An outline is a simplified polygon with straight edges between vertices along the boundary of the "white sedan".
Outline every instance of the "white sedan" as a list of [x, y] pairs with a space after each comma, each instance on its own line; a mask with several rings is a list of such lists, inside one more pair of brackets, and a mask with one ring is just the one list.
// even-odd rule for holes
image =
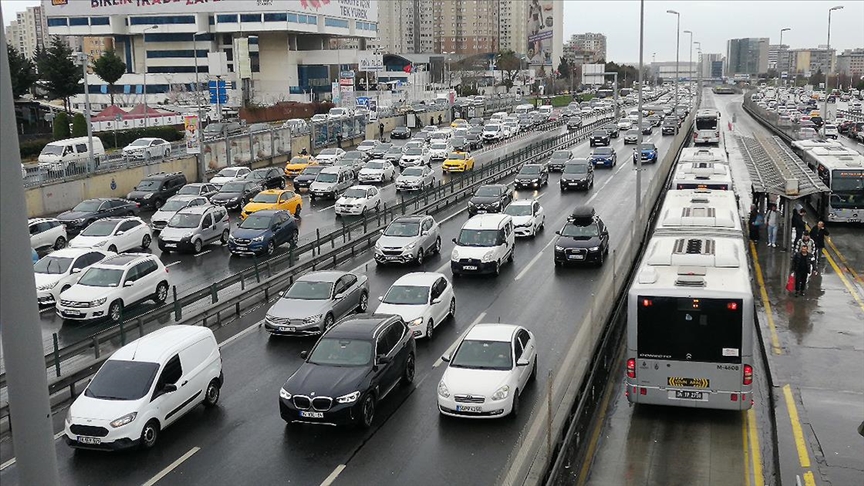
[[359, 172], [358, 179], [360, 183], [367, 183], [378, 182], [383, 183], [387, 180], [393, 181], [395, 177], [395, 167], [390, 161], [382, 159], [373, 159], [366, 163], [364, 167]]
[[381, 200], [381, 195], [379, 189], [370, 185], [359, 185], [348, 188], [343, 194], [335, 203], [335, 212], [337, 216], [354, 215], [361, 215], [365, 214], [367, 210], [380, 208]]
[[315, 158], [319, 164], [324, 165], [333, 165], [337, 162], [343, 158], [346, 152], [340, 148], [325, 148], [318, 153]]
[[390, 288], [385, 295], [379, 298], [381, 303], [376, 310], [376, 314], [393, 314], [400, 315], [408, 326], [415, 338], [423, 338], [432, 339], [436, 328], [449, 318], [454, 317], [456, 309], [456, 300], [451, 282], [442, 273], [426, 272], [417, 272], [407, 274], [399, 278]]
[[223, 185], [228, 182], [243, 178], [251, 172], [251, 169], [247, 167], [227, 167], [220, 170], [209, 182], [219, 188]]
[[422, 166], [405, 168], [396, 179], [395, 184], [397, 192], [404, 191], [411, 191], [434, 187], [435, 181], [434, 173], [430, 167], [424, 165]]
[[519, 397], [530, 381], [536, 379], [538, 358], [535, 339], [532, 333], [521, 326], [506, 324], [477, 324], [468, 331], [452, 355], [443, 355], [441, 360], [449, 363], [437, 388], [437, 403], [440, 414], [457, 417], [482, 418], [495, 418], [510, 415], [516, 416], [519, 411]]
[[92, 223], [68, 243], [70, 248], [96, 248], [118, 253], [136, 248], [147, 249], [152, 241], [152, 235], [149, 226], [137, 217], [128, 217], [124, 218], [108, 218], [100, 219]]
[[166, 158], [170, 156], [171, 152], [171, 144], [165, 140], [160, 138], [139, 138], [122, 149], [122, 154], [124, 158], [131, 159], [147, 159]]
[[53, 252], [39, 260], [34, 265], [35, 282], [37, 293], [38, 305], [53, 305], [58, 301], [60, 293], [66, 290], [76, 283], [78, 279], [89, 266], [94, 264], [113, 254], [102, 250], [92, 249], [65, 248]]
[[515, 200], [505, 209], [504, 213], [510, 215], [513, 220], [515, 236], [535, 237], [538, 231], [542, 230], [545, 224], [545, 213], [542, 207], [536, 199]]

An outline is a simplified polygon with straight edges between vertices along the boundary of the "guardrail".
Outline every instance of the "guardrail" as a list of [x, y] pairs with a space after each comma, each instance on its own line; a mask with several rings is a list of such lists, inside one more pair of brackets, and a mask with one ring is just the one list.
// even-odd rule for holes
[[[317, 230], [314, 240], [302, 245], [290, 248], [288, 253], [260, 262], [253, 260], [253, 266], [178, 299], [174, 286], [172, 301], [110, 328], [96, 333], [85, 339], [61, 348], [55, 343], [54, 350], [45, 356], [46, 371], [54, 375], [49, 381], [49, 393], [54, 393], [68, 387], [74, 396], [76, 384], [94, 373], [99, 368], [93, 363], [99, 363], [113, 351], [126, 344], [133, 333], [142, 336], [161, 325], [173, 322], [211, 326], [221, 325], [228, 319], [235, 319], [251, 308], [264, 304], [277, 292], [293, 283], [293, 278], [303, 272], [337, 265], [372, 246], [372, 241], [380, 235], [379, 231], [397, 216], [421, 213], [433, 213], [449, 207], [470, 196], [478, 186], [501, 179], [518, 171], [522, 164], [547, 157], [555, 150], [581, 141], [597, 126], [608, 123], [609, 118], [604, 118], [552, 139], [537, 142], [451, 180], [445, 184], [441, 182], [433, 189], [390, 204], [356, 221], [324, 234]], [[0, 418], [8, 417], [8, 403], [0, 406]], [[5, 388], [6, 378], [4, 372], [0, 377], [0, 387]], [[550, 122], [544, 127], [551, 128], [562, 123]], [[223, 290], [235, 295], [219, 295]], [[81, 364], [80, 358], [92, 355]]]

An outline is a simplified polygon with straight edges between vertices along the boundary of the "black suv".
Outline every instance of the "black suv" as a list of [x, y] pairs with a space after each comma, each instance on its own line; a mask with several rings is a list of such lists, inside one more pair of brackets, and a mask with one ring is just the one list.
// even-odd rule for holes
[[594, 263], [598, 266], [602, 265], [609, 250], [609, 236], [607, 228], [599, 216], [595, 214], [593, 207], [583, 206], [576, 208], [570, 216], [562, 229], [555, 233], [559, 236], [555, 242], [554, 261], [556, 267], [568, 264]]
[[132, 216], [137, 216], [139, 213], [139, 204], [125, 199], [117, 198], [96, 198], [85, 200], [79, 203], [73, 208], [58, 215], [56, 219], [65, 224], [67, 233], [72, 235], [77, 234], [95, 220], [109, 217]]
[[356, 424], [367, 429], [372, 425], [378, 403], [400, 383], [405, 386], [412, 385], [415, 374], [416, 344], [412, 333], [400, 316], [385, 314], [356, 314], [342, 320], [324, 333], [310, 352], [301, 352], [304, 362], [285, 383], [279, 392], [280, 416], [288, 423], [307, 423], [333, 425]]
[[479, 149], [483, 147], [483, 143], [481, 135], [482, 134], [472, 130], [468, 131], [467, 135], [465, 137], [471, 150]]
[[611, 138], [618, 138], [619, 136], [619, 128], [614, 124], [603, 126], [602, 129], [607, 131], [607, 132]]
[[580, 159], [573, 159], [567, 162], [563, 167], [561, 178], [559, 180], [560, 188], [562, 192], [572, 189], [582, 189], [587, 190], [592, 188], [594, 184], [594, 166], [586, 159], [582, 158]]
[[391, 139], [410, 139], [412, 135], [410, 128], [404, 127], [395, 127], [391, 132]]
[[676, 135], [679, 127], [677, 119], [673, 117], [669, 116], [663, 120], [661, 127], [661, 131], [662, 135]]
[[244, 180], [255, 182], [261, 185], [262, 189], [284, 189], [286, 185], [285, 176], [283, 171], [274, 167], [264, 168], [254, 170], [245, 176]]
[[479, 213], [501, 213], [512, 201], [512, 192], [507, 185], [499, 184], [493, 184], [491, 185], [485, 185], [478, 188], [474, 195], [467, 203], [468, 210], [470, 218]]
[[525, 164], [515, 178], [514, 184], [517, 189], [522, 188], [539, 188], [544, 185], [548, 184], [549, 171], [545, 165], [541, 164]]
[[150, 208], [157, 210], [163, 205], [166, 200], [177, 193], [187, 182], [186, 176], [181, 172], [166, 173], [164, 172], [159, 172], [150, 175], [141, 180], [134, 190], [127, 195], [126, 199], [136, 202], [143, 208]]
[[590, 147], [598, 145], [610, 146], [610, 137], [609, 133], [604, 129], [602, 129], [597, 131], [593, 132], [589, 140]]

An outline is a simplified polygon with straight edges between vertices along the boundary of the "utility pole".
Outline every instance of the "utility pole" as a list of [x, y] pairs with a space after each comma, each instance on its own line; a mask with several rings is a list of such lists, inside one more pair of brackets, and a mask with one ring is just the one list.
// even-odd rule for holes
[[[677, 107], [679, 100], [678, 94], [679, 76], [680, 78], [679, 69], [679, 63], [680, 41], [680, 13], [674, 10], [667, 10], [667, 14], [668, 13], [676, 15], [677, 20], [676, 21], [676, 67], [675, 85], [674, 89], [675, 97], [675, 107]], [[674, 109], [677, 116], [677, 108]]]
[[91, 111], [89, 97], [89, 88], [87, 80], [87, 74], [88, 57], [86, 53], [82, 52], [78, 52], [76, 55], [76, 62], [81, 64], [82, 68], [85, 100], [85, 116], [87, 125], [88, 147], [88, 173], [96, 171], [93, 149], [93, 135], [91, 119]]
[[[201, 93], [201, 86], [199, 78], [199, 70], [197, 42], [198, 36], [207, 32], [196, 32], [193, 36], [193, 52], [195, 63], [195, 97], [198, 117], [196, 131], [196, 136], [198, 144], [198, 153], [196, 154], [198, 170], [198, 178], [199, 182], [207, 182], [206, 177], [206, 168], [204, 160], [203, 147], [203, 138], [202, 129], [203, 119]], [[217, 84], [217, 99], [218, 97], [218, 86]], [[209, 78], [208, 80], [208, 92], [209, 90]], [[210, 49], [208, 44], [208, 55]]]
[[641, 180], [642, 165], [641, 158], [641, 145], [643, 141], [642, 131], [643, 111], [643, 90], [644, 66], [643, 62], [644, 46], [644, 0], [640, 0], [640, 22], [639, 45], [639, 67], [638, 78], [639, 82], [638, 93], [638, 110], [637, 127], [639, 131], [637, 136], [636, 159], [636, 188], [634, 226], [640, 224], [641, 220], [641, 201], [642, 197]]
[[827, 42], [826, 51], [826, 55], [828, 60], [825, 72], [824, 92], [824, 104], [823, 102], [824, 109], [822, 115], [825, 124], [823, 124], [822, 130], [823, 136], [825, 132], [825, 125], [828, 121], [828, 76], [831, 70], [831, 65], [832, 57], [830, 51], [831, 21], [831, 11], [843, 9], [843, 5], [833, 7], [828, 10]]

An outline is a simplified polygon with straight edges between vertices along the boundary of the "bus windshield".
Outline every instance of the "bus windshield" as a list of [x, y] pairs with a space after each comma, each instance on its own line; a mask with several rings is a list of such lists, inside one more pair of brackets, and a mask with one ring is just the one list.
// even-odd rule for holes
[[831, 199], [831, 206], [835, 208], [857, 208], [864, 207], [864, 171], [834, 170], [832, 174], [831, 188], [832, 192]]

